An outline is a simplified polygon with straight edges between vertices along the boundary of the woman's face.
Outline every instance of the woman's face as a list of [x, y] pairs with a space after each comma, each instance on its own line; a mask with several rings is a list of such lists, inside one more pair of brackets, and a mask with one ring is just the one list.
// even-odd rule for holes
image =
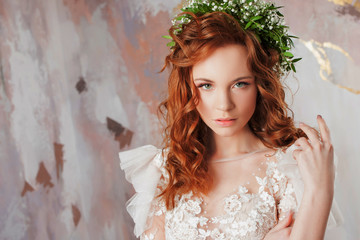
[[246, 65], [247, 55], [247, 50], [244, 46], [236, 44], [232, 44], [217, 49], [208, 57], [194, 65], [192, 71], [194, 83], [199, 91], [199, 102], [197, 106], [197, 110], [205, 124], [217, 134], [224, 137], [233, 136], [241, 132], [252, 116], [255, 110], [257, 94], [257, 88], [255, 84], [255, 80], [253, 75]]

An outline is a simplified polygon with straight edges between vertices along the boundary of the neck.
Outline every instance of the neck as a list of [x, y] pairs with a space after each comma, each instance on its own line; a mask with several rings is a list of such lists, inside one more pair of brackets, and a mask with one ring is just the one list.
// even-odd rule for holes
[[211, 140], [208, 148], [212, 150], [209, 155], [210, 161], [213, 160], [225, 158], [229, 158], [249, 153], [256, 151], [265, 149], [267, 148], [261, 141], [250, 129], [247, 124], [240, 132], [231, 136], [226, 136], [226, 137], [218, 135], [211, 131], [210, 138]]

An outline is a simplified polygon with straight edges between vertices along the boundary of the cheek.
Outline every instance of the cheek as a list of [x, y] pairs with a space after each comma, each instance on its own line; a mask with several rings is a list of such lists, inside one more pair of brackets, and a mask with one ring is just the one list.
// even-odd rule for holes
[[252, 94], [251, 99], [251, 117], [254, 113], [256, 108], [257, 102], [257, 91], [255, 88], [255, 92]]
[[202, 101], [200, 97], [198, 105], [197, 104], [196, 108], [199, 113], [201, 117], [206, 116], [208, 116], [211, 111], [211, 105], [209, 101]]
[[216, 100], [214, 95], [207, 93], [199, 93], [199, 100], [197, 105], [196, 108], [201, 117], [205, 122], [206, 118], [210, 118], [209, 117], [211, 118], [214, 112], [214, 110], [216, 107], [215, 100]]
[[237, 96], [234, 100], [236, 103], [237, 108], [239, 113], [243, 114], [244, 116], [251, 115], [255, 112], [257, 96], [256, 92], [250, 92], [245, 95], [241, 95]]

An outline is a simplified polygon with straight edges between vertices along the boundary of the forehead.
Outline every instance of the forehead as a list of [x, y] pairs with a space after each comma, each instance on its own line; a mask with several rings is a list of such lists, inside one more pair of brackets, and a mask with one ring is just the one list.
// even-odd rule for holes
[[200, 61], [194, 65], [192, 71], [194, 79], [199, 78], [208, 78], [213, 80], [220, 79], [232, 79], [243, 76], [247, 75], [251, 75], [251, 71], [249, 70], [247, 65], [248, 51], [246, 47], [238, 44], [228, 45], [215, 49], [211, 54]]

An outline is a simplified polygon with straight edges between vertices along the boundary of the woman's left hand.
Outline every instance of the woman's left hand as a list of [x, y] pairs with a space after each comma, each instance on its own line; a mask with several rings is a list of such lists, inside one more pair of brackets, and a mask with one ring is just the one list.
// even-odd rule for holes
[[303, 137], [300, 138], [295, 141], [295, 145], [302, 148], [293, 151], [293, 156], [298, 163], [299, 168], [304, 184], [304, 192], [308, 192], [316, 194], [320, 191], [328, 194], [333, 193], [334, 189], [335, 170], [334, 163], [334, 152], [332, 143], [330, 137], [330, 132], [323, 118], [318, 114], [317, 120], [320, 131], [320, 136], [315, 129], [305, 124], [300, 124], [300, 127], [308, 137], [310, 141]]

